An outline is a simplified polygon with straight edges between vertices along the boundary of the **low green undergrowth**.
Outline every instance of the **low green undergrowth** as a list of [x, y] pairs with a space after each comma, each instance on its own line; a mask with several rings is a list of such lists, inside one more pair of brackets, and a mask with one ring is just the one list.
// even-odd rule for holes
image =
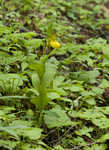
[[108, 1], [98, 0], [82, 0], [78, 1], [74, 0], [50, 0], [34, 0], [14, 1], [0, 0], [0, 7], [0, 150], [72, 150], [107, 150], [109, 146], [108, 142], [109, 140], [109, 105], [109, 37], [108, 39], [109, 25]]

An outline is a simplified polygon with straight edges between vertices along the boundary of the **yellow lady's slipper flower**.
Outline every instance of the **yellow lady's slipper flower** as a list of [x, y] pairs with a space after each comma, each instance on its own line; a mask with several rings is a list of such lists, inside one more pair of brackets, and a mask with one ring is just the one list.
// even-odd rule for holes
[[56, 40], [56, 34], [52, 34], [49, 40], [49, 44], [52, 48], [56, 48], [57, 49], [61, 47], [61, 44], [57, 41]]
[[56, 41], [51, 40], [50, 43], [50, 45], [52, 48], [56, 48], [57, 49], [61, 47], [61, 45], [58, 41], [54, 40]]

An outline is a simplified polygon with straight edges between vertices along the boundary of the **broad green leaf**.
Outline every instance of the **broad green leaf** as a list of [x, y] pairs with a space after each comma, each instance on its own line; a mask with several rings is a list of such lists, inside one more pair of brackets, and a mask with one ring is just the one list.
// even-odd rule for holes
[[[61, 95], [65, 96], [67, 93], [64, 88], [66, 88], [67, 87], [66, 84], [68, 84], [64, 82], [65, 78], [64, 76], [56, 76], [54, 80], [53, 81], [53, 88], [61, 94], [59, 95]], [[69, 88], [69, 85], [68, 87]]]
[[88, 145], [87, 144], [85, 140], [81, 137], [78, 136], [77, 138], [73, 138], [71, 142], [73, 145], [84, 146]]
[[48, 128], [59, 127], [72, 125], [72, 122], [71, 121], [64, 110], [61, 109], [61, 107], [57, 106], [56, 107], [46, 112], [45, 116], [44, 117], [45, 123], [47, 124]]
[[104, 78], [99, 86], [101, 88], [105, 88], [109, 87], [109, 81], [105, 79]]
[[109, 46], [105, 46], [103, 49], [103, 53], [105, 58], [109, 59]]
[[98, 70], [95, 70], [91, 71], [84, 71], [80, 72], [78, 80], [82, 80], [83, 81], [92, 83], [96, 82], [96, 79], [99, 75], [99, 71]]
[[56, 88], [63, 84], [65, 79], [65, 77], [63, 76], [56, 76], [56, 77], [53, 82], [53, 87]]
[[27, 128], [29, 129], [25, 129], [22, 131], [22, 135], [25, 136], [29, 137], [29, 139], [34, 140], [35, 140], [39, 139], [41, 135], [42, 129], [38, 128]]
[[102, 38], [96, 38], [98, 39], [92, 38], [88, 40], [87, 39], [87, 44], [88, 44], [90, 48], [96, 52], [97, 51], [98, 52], [99, 50], [99, 52], [103, 50], [104, 47], [106, 47], [106, 40]]
[[84, 127], [80, 129], [77, 131], [75, 131], [76, 134], [80, 136], [86, 135], [87, 136], [90, 138], [91, 138], [90, 132], [91, 132], [95, 129], [90, 127], [89, 128], [85, 126]]
[[71, 85], [67, 87], [68, 86], [64, 87], [64, 89], [69, 90], [73, 92], [79, 92], [84, 91], [83, 86], [79, 84], [73, 84]]
[[43, 92], [38, 95], [40, 96], [35, 97], [37, 98], [31, 99], [31, 101], [34, 105], [35, 103], [36, 108], [40, 110], [44, 109], [44, 108], [48, 103], [51, 99], [48, 97], [46, 92], [44, 90]]
[[104, 57], [102, 65], [104, 68], [104, 66], [108, 67], [109, 65], [109, 58]]
[[50, 87], [51, 83], [52, 84], [54, 76], [55, 76], [56, 72], [56, 65], [55, 64], [47, 63], [46, 62], [46, 66], [45, 70], [46, 70], [42, 80], [43, 86]]
[[[31, 88], [31, 89], [28, 89], [26, 90], [26, 93], [33, 93], [35, 96], [39, 96], [39, 92], [37, 91], [40, 90], [38, 88], [36, 89], [36, 88]], [[38, 89], [38, 90], [37, 89]]]
[[92, 108], [94, 109], [84, 109], [80, 111], [77, 112], [77, 111], [72, 110], [72, 113], [70, 115], [73, 117], [79, 117], [79, 118], [93, 121], [93, 119], [98, 119], [96, 118], [100, 119], [105, 117], [105, 115], [103, 113], [96, 109], [96, 107]]
[[71, 73], [71, 77], [74, 79], [81, 81], [83, 81], [87, 83], [95, 83], [96, 81], [96, 79], [99, 75], [100, 74], [98, 70], [94, 70], [92, 71], [83, 71], [75, 72]]
[[62, 97], [58, 100], [61, 100], [65, 102], [70, 102], [71, 104], [72, 100], [71, 99], [64, 97]]
[[83, 149], [85, 150], [106, 150], [107, 149], [107, 145], [105, 144], [94, 144], [90, 147], [87, 147], [87, 146]]
[[[5, 129], [8, 129], [9, 131], [13, 130], [11, 131], [15, 134], [14, 137], [15, 135], [18, 136], [18, 135], [21, 136], [25, 136], [33, 140], [39, 139], [41, 135], [42, 129], [38, 128], [35, 128], [28, 126], [32, 124], [31, 123], [29, 120], [29, 122], [27, 121], [15, 120], [17, 121], [13, 121], [13, 122], [10, 126]], [[10, 133], [11, 135], [11, 132]]]
[[38, 92], [40, 88], [40, 79], [37, 73], [33, 73], [32, 76], [32, 83], [33, 87], [37, 89]]
[[53, 150], [65, 150], [62, 146], [58, 145], [56, 146], [55, 147]]
[[22, 69], [22, 73], [28, 66], [28, 62], [27, 64], [24, 60], [24, 63], [23, 61], [21, 65]]
[[4, 33], [10, 33], [11, 29], [10, 31], [9, 28], [3, 25], [0, 25], [0, 36]]
[[67, 14], [68, 17], [72, 19], [75, 19], [75, 16], [73, 12], [72, 11], [68, 11]]
[[96, 107], [98, 111], [99, 111], [106, 115], [109, 115], [109, 106], [105, 106], [103, 107]]
[[58, 93], [54, 92], [48, 92], [47, 94], [48, 98], [53, 99], [51, 100], [55, 99], [60, 98], [60, 95]]
[[27, 128], [31, 126], [32, 126], [32, 125], [31, 121], [21, 120], [14, 120], [11, 124], [10, 122], [10, 126], [12, 126], [14, 128]]
[[72, 113], [70, 113], [71, 116], [75, 118], [79, 118], [78, 117], [82, 119], [89, 120], [95, 125], [99, 127], [100, 128], [105, 129], [103, 128], [108, 128], [109, 126], [109, 120], [102, 112], [102, 107], [100, 111], [100, 107], [98, 110], [98, 107], [94, 107], [94, 109], [87, 109], [84, 111], [79, 111], [77, 112], [72, 110]]
[[100, 128], [102, 129], [109, 128], [109, 119], [105, 117], [101, 118], [96, 119], [98, 118], [95, 119], [92, 119], [93, 124], [94, 124]]
[[43, 76], [45, 72], [45, 63], [36, 62], [34, 63], [29, 65], [30, 69], [31, 69], [37, 72], [37, 73], [40, 78], [40, 80]]
[[26, 78], [25, 77], [19, 74], [9, 73], [1, 73], [0, 71], [0, 78], [1, 82], [3, 80], [7, 81], [8, 80], [14, 79], [13, 80], [15, 79], [18, 80], [20, 85], [22, 85], [22, 80]]
[[24, 33], [20, 34], [21, 36], [27, 38], [27, 39], [31, 39], [32, 37], [36, 36], [36, 33], [34, 32], [26, 32], [28, 33]]
[[104, 93], [104, 89], [97, 87], [93, 87], [92, 89], [92, 93], [93, 92], [95, 96], [100, 96]]
[[30, 39], [32, 40], [25, 41], [25, 45], [28, 46], [35, 48], [39, 48], [42, 43], [42, 40], [40, 39]]
[[96, 101], [95, 98], [91, 97], [90, 99], [90, 97], [86, 97], [85, 99], [84, 97], [84, 101], [88, 104], [94, 106], [92, 105], [96, 105]]
[[19, 145], [19, 140], [18, 142], [9, 140], [2, 140], [1, 138], [0, 143], [0, 147], [3, 147], [9, 150], [13, 150], [18, 143]]
[[0, 131], [5, 132], [14, 137], [17, 139], [19, 139], [18, 135], [15, 133], [17, 132], [15, 132], [11, 129], [8, 127], [0, 127]]
[[108, 139], [109, 141], [109, 133], [107, 133], [103, 135], [96, 141], [101, 142], [102, 142], [102, 143], [107, 141]]

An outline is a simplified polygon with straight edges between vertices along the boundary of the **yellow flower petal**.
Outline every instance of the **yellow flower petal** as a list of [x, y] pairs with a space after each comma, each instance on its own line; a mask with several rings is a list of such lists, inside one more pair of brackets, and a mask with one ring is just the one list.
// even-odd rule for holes
[[50, 42], [50, 46], [53, 48], [60, 48], [61, 46], [61, 44], [57, 41], [55, 41], [51, 40]]

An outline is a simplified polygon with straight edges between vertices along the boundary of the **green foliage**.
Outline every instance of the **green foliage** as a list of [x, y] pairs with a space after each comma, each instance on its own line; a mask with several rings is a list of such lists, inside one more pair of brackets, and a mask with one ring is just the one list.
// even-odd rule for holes
[[[46, 56], [42, 58], [41, 59], [39, 62], [35, 62], [34, 64], [30, 64], [30, 69], [34, 70], [34, 73], [32, 75], [32, 82], [33, 88], [28, 90], [32, 92], [36, 95], [36, 98], [31, 99], [31, 101], [34, 105], [35, 103], [36, 109], [39, 109], [40, 113], [40, 116], [41, 118], [42, 112], [44, 109], [44, 108], [48, 103], [50, 101], [55, 98], [56, 98], [55, 96], [59, 97], [59, 93], [53, 88], [53, 83], [54, 77], [56, 73], [56, 65], [49, 62], [47, 62], [48, 56]], [[54, 97], [53, 95], [54, 93]]]
[[87, 147], [83, 149], [85, 150], [106, 150], [107, 148], [106, 144], [99, 144], [101, 145], [96, 144], [90, 147], [91, 148]]
[[[108, 142], [109, 138], [108, 128], [109, 130], [109, 48], [109, 37], [108, 33], [109, 31], [108, 7], [109, 3], [108, 0], [56, 0], [13, 0], [0, 0], [0, 80], [0, 150], [65, 150], [69, 149], [96, 150], [107, 150], [109, 146]], [[50, 40], [55, 40], [59, 42], [60, 48], [54, 49], [50, 44]]]
[[72, 123], [66, 114], [64, 110], [63, 110], [58, 106], [56, 106], [56, 107], [51, 110], [50, 110], [47, 112], [46, 113], [44, 117], [45, 121], [46, 125], [47, 123], [48, 128], [58, 127], [67, 126], [71, 125]]

